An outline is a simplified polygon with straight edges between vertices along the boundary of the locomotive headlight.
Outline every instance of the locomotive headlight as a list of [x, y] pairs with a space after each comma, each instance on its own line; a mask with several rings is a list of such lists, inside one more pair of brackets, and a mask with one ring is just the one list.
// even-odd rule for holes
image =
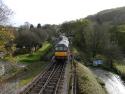
[[67, 52], [63, 52], [65, 53], [66, 56], [67, 54]]
[[55, 56], [67, 56], [67, 52], [55, 52]]

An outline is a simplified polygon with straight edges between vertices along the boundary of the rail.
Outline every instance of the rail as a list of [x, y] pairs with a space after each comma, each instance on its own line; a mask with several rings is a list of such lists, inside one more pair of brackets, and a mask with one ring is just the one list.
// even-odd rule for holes
[[60, 82], [65, 79], [62, 77], [64, 76], [65, 68], [66, 63], [64, 62], [62, 63], [54, 63], [47, 67], [45, 71], [44, 69], [44, 72], [39, 74], [36, 78], [37, 79], [34, 79], [32, 83], [29, 85], [20, 93], [18, 94], [58, 94], [59, 88], [60, 90], [59, 86], [61, 85]]
[[77, 90], [77, 77], [76, 70], [76, 66], [75, 62], [72, 62], [72, 88], [71, 86], [72, 90], [71, 88], [71, 94], [77, 94], [78, 93]]

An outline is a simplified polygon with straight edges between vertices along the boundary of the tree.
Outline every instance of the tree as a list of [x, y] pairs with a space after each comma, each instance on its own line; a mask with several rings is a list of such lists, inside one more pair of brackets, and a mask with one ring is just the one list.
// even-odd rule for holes
[[109, 64], [112, 69], [113, 66], [113, 59], [118, 60], [122, 60], [123, 59], [123, 55], [120, 48], [117, 44], [112, 44], [114, 43], [110, 44], [109, 43], [108, 47], [103, 50], [103, 55], [105, 55], [107, 57], [108, 61]]
[[30, 30], [32, 33], [35, 29], [32, 23], [30, 26]]
[[85, 42], [87, 52], [89, 52], [89, 53], [92, 58], [94, 58], [96, 57], [96, 55], [100, 54], [105, 56], [106, 58], [107, 56], [108, 62], [111, 68], [113, 65], [113, 59], [122, 59], [123, 57], [121, 50], [121, 49], [118, 44], [117, 40], [114, 40], [117, 38], [113, 38], [113, 36], [111, 32], [110, 31], [111, 27], [107, 23], [99, 24], [96, 23], [94, 24], [90, 27], [88, 28], [90, 29], [86, 29], [88, 30], [84, 32]]
[[16, 35], [15, 42], [17, 46], [17, 47], [22, 49], [23, 47], [29, 50], [30, 52], [31, 50], [32, 49], [36, 49], [34, 50], [35, 52], [37, 48], [41, 45], [42, 45], [42, 44], [45, 40], [46, 36], [45, 36], [43, 31], [42, 33], [42, 29], [39, 29], [35, 28], [31, 23], [30, 28], [31, 29], [26, 29], [28, 28], [24, 26], [26, 25], [20, 26], [20, 27], [15, 35]]
[[40, 22], [37, 26], [38, 29], [41, 29], [42, 28]]
[[13, 50], [14, 46], [13, 41], [15, 37], [13, 33], [15, 29], [13, 27], [9, 27], [5, 26], [7, 27], [1, 26], [0, 29], [0, 51], [5, 51], [10, 54], [11, 54], [14, 49]]
[[18, 48], [21, 48], [26, 47], [24, 48], [31, 50], [34, 46], [36, 51], [36, 48], [41, 42], [40, 38], [35, 34], [35, 32], [26, 31], [25, 29], [25, 31], [21, 31], [19, 35], [17, 36], [16, 37], [15, 42]]
[[43, 26], [42, 25], [42, 30], [45, 36], [46, 36], [45, 40], [47, 40], [52, 41], [53, 39], [53, 37], [55, 37], [58, 26], [57, 25], [53, 25], [47, 24]]
[[0, 0], [0, 25], [1, 23], [0, 30], [0, 49], [2, 49], [8, 41], [9, 41], [15, 37], [8, 31], [10, 30], [6, 31], [5, 29], [7, 28], [1, 25], [3, 25], [8, 21], [9, 17], [12, 13], [12, 11], [1, 1], [3, 0]]
[[73, 41], [74, 45], [77, 45], [77, 47], [81, 47], [84, 51], [85, 47], [85, 40], [84, 33], [87, 27], [87, 30], [89, 25], [90, 25], [90, 21], [85, 19], [79, 19], [81, 20], [77, 20], [72, 26], [73, 28], [72, 33], [74, 36]]
[[93, 58], [97, 55], [96, 54], [102, 53], [102, 52], [106, 47], [107, 49], [107, 46], [111, 43], [110, 38], [110, 33], [108, 31], [109, 28], [107, 24], [104, 24], [100, 25], [96, 23], [93, 24], [93, 22], [86, 31], [85, 33], [84, 31], [85, 42], [86, 48], [87, 46], [87, 51], [90, 52]]
[[110, 31], [112, 35], [111, 36], [112, 40], [116, 41], [117, 43], [121, 48], [124, 54], [125, 52], [125, 42], [124, 44], [125, 40], [125, 24], [121, 25], [113, 26], [111, 30]]
[[8, 31], [0, 31], [0, 46], [1, 46], [5, 44], [9, 41], [14, 39], [14, 35]]
[[30, 28], [30, 23], [28, 22], [24, 22], [24, 26], [28, 31]]
[[10, 15], [12, 15], [13, 12], [1, 1], [3, 0], [0, 0], [0, 24], [3, 24], [7, 22]]

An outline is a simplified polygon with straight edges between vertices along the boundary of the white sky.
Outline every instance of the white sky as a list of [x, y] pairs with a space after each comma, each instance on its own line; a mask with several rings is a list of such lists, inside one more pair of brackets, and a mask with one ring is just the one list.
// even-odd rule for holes
[[107, 9], [118, 7], [120, 7], [125, 6], [125, 0], [4, 0], [5, 3], [8, 7], [14, 11], [14, 14], [11, 21], [15, 24], [13, 25], [18, 25], [22, 24], [27, 21], [31, 23], [36, 25], [37, 23], [46, 24], [59, 24], [65, 21], [75, 20], [76, 19], [83, 18], [89, 15], [94, 14], [102, 10]]

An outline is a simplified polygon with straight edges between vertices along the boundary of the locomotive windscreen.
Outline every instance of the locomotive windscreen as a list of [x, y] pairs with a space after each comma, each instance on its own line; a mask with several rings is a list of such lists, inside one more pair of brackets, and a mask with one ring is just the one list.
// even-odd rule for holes
[[68, 49], [64, 46], [58, 46], [54, 49], [57, 51], [66, 51]]

